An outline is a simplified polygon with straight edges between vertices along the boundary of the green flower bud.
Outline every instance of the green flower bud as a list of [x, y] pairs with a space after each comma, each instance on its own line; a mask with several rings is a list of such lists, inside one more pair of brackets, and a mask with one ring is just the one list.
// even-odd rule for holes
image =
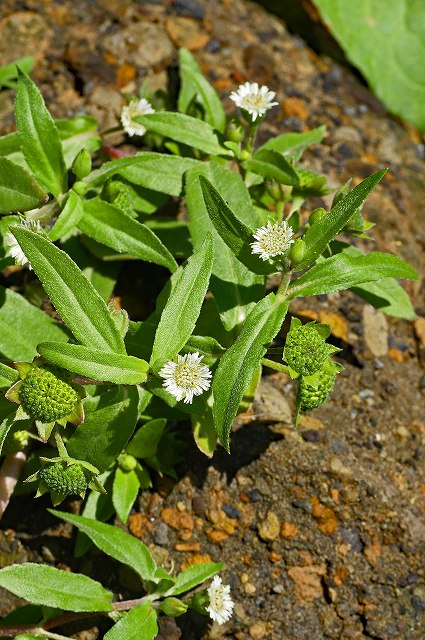
[[89, 152], [86, 148], [82, 148], [74, 159], [71, 167], [73, 172], [79, 181], [84, 178], [90, 173], [92, 165], [91, 157]]
[[167, 597], [161, 604], [159, 608], [165, 615], [173, 617], [177, 617], [183, 614], [187, 611], [188, 607], [187, 605], [177, 598], [173, 597]]
[[75, 406], [80, 399], [78, 394], [71, 384], [71, 378], [68, 372], [52, 365], [46, 364], [39, 367], [32, 367], [28, 372], [19, 387], [19, 398], [25, 411], [36, 420], [45, 423], [50, 423], [65, 417], [72, 412]]
[[291, 247], [289, 253], [289, 257], [293, 265], [300, 263], [304, 257], [306, 252], [306, 243], [302, 238], [298, 238], [295, 242]]
[[189, 608], [193, 609], [202, 615], [208, 615], [206, 608], [209, 604], [209, 597], [206, 590], [202, 590], [195, 593], [192, 597], [187, 603]]
[[40, 480], [50, 492], [65, 497], [68, 495], [83, 495], [87, 488], [88, 484], [85, 471], [79, 463], [68, 466], [62, 462], [56, 462], [43, 466], [39, 473]]
[[91, 187], [87, 184], [81, 181], [76, 181], [78, 182], [75, 182], [72, 188], [78, 195], [84, 196], [90, 188]]
[[244, 129], [242, 125], [238, 124], [234, 121], [230, 121], [226, 128], [226, 136], [227, 140], [237, 143], [241, 142], [244, 138], [245, 133]]
[[250, 159], [252, 154], [247, 150], [245, 149], [244, 149], [241, 151], [240, 158], [241, 161], [246, 161]]
[[301, 377], [300, 380], [298, 394], [298, 403], [301, 411], [311, 410], [323, 404], [330, 394], [334, 386], [336, 374], [332, 373], [320, 372], [315, 384], [308, 382], [306, 377]]
[[131, 455], [127, 454], [121, 454], [118, 459], [119, 466], [120, 466], [122, 470], [126, 471], [130, 471], [134, 470], [137, 466], [138, 463], [135, 457]]
[[313, 323], [307, 323], [309, 324], [292, 326], [287, 336], [284, 351], [284, 357], [289, 366], [299, 374], [309, 376], [313, 374], [319, 370], [328, 356], [329, 351], [324, 338], [317, 330], [317, 326]]
[[280, 184], [277, 181], [273, 180], [266, 180], [265, 182], [265, 186], [268, 194], [277, 202], [279, 202], [283, 199], [284, 193], [282, 189]]
[[8, 434], [2, 448], [2, 454], [6, 455], [10, 453], [15, 453], [24, 449], [28, 446], [29, 440], [29, 432], [26, 430], [22, 430], [13, 432]]
[[316, 222], [320, 220], [327, 212], [324, 208], [318, 208], [314, 210], [310, 213], [309, 220], [309, 224], [312, 225]]

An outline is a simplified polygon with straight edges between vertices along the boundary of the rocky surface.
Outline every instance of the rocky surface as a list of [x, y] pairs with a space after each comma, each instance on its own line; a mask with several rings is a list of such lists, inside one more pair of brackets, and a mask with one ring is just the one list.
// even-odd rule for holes
[[[161, 638], [193, 640], [222, 638], [289, 640], [334, 639], [421, 640], [425, 635], [425, 480], [424, 476], [425, 324], [424, 284], [422, 280], [406, 285], [420, 318], [414, 323], [387, 318], [347, 292], [300, 302], [292, 310], [300, 317], [329, 322], [345, 368], [329, 403], [303, 418], [298, 432], [291, 429], [290, 416], [296, 390], [285, 376], [266, 371], [252, 410], [236, 422], [230, 458], [220, 450], [209, 464], [191, 446], [178, 483], [158, 481], [154, 491], [143, 494], [129, 521], [130, 531], [150, 545], [159, 560], [181, 566], [208, 559], [226, 562], [224, 577], [231, 585], [236, 602], [234, 618], [221, 628], [195, 616], [162, 623]], [[276, 91], [280, 105], [267, 119], [261, 133], [263, 139], [277, 132], [302, 131], [326, 123], [328, 132], [323, 144], [305, 153], [306, 166], [326, 174], [335, 188], [351, 177], [355, 183], [384, 165], [391, 170], [367, 202], [367, 217], [378, 224], [373, 233], [373, 247], [401, 255], [422, 273], [425, 261], [425, 229], [424, 146], [419, 134], [387, 116], [381, 104], [349, 72], [309, 50], [302, 41], [288, 34], [283, 24], [253, 4], [240, 0], [150, 0], [108, 0], [69, 2], [5, 0], [2, 4], [0, 58], [4, 63], [32, 52], [37, 60], [33, 75], [57, 118], [88, 112], [99, 118], [103, 128], [114, 125], [125, 95], [134, 93], [145, 78], [153, 89], [176, 86], [176, 52], [179, 45], [189, 47], [224, 99], [243, 80], [263, 82]], [[71, 531], [46, 514], [47, 500], [12, 502], [2, 524], [6, 532], [0, 540], [0, 564], [37, 559], [100, 576], [105, 585], [132, 594], [132, 575], [105, 566], [104, 558], [95, 552], [80, 560], [72, 559]], [[13, 91], [0, 92], [1, 125], [3, 132], [13, 129]], [[3, 599], [0, 614], [10, 608], [10, 600]]]

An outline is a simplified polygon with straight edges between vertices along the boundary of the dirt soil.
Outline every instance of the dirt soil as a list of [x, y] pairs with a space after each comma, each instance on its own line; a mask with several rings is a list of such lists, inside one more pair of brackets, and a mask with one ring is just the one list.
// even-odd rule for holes
[[[295, 393], [294, 384], [282, 374], [265, 371], [252, 411], [238, 418], [233, 435], [231, 457], [220, 450], [209, 462], [190, 443], [176, 483], [157, 479], [154, 490], [142, 494], [129, 520], [129, 530], [148, 544], [159, 561], [184, 567], [202, 560], [224, 561], [224, 580], [230, 583], [236, 604], [233, 619], [221, 628], [194, 614], [178, 620], [163, 619], [160, 637], [164, 640], [238, 639], [303, 640], [339, 639], [422, 640], [425, 636], [425, 479], [424, 475], [425, 401], [425, 299], [423, 280], [406, 285], [419, 318], [414, 323], [386, 317], [349, 292], [300, 301], [291, 310], [302, 318], [331, 323], [334, 343], [343, 348], [340, 359], [345, 368], [328, 403], [302, 419], [298, 432], [290, 427]], [[37, 56], [33, 75], [55, 117], [89, 113], [99, 117], [102, 127], [113, 126], [126, 94], [134, 93], [146, 77], [152, 89], [176, 85], [176, 50], [180, 45], [190, 48], [224, 99], [243, 80], [263, 82], [276, 91], [280, 103], [262, 127], [263, 140], [276, 132], [301, 131], [326, 123], [328, 133], [323, 144], [305, 154], [305, 166], [325, 173], [335, 188], [352, 176], [354, 184], [384, 165], [391, 170], [367, 202], [366, 216], [377, 224], [369, 247], [398, 254], [424, 274], [425, 254], [424, 145], [419, 133], [387, 115], [384, 108], [350, 72], [309, 50], [301, 40], [288, 34], [282, 22], [243, 0], [136, 0], [60, 1], [42, 0], [4, 0], [0, 25], [0, 59], [3, 64], [28, 53]], [[48, 500], [28, 497], [12, 501], [0, 530], [0, 567], [30, 559], [85, 572], [126, 597], [136, 597], [134, 577], [95, 551], [76, 561], [72, 555], [73, 531], [47, 514]], [[13, 91], [0, 92], [1, 132], [13, 129]], [[77, 636], [80, 640], [101, 637], [86, 619]], [[11, 609], [16, 599], [3, 592], [0, 596], [0, 616]], [[78, 512], [81, 503], [73, 500], [64, 506]], [[330, 204], [327, 199], [311, 202], [311, 207]], [[63, 627], [65, 634], [79, 631]]]

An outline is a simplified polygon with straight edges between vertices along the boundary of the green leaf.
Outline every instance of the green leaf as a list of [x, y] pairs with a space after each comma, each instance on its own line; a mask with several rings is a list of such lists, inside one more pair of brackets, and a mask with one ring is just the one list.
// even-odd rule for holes
[[221, 319], [227, 331], [231, 331], [241, 325], [252, 308], [264, 292], [264, 277], [253, 273], [241, 262], [234, 255], [231, 249], [226, 245], [215, 228], [208, 214], [199, 179], [199, 175], [207, 176], [220, 193], [224, 195], [228, 201], [233, 200], [233, 207], [244, 213], [247, 218], [255, 224], [255, 216], [248, 192], [239, 174], [213, 162], [187, 172], [186, 195], [186, 200], [189, 219], [189, 228], [195, 247], [199, 246], [205, 236], [207, 230], [212, 233], [214, 240], [214, 259], [210, 287], [215, 299]]
[[152, 640], [158, 635], [157, 614], [149, 602], [143, 602], [137, 605], [124, 614], [120, 619], [104, 636], [104, 640]]
[[12, 383], [16, 382], [19, 378], [19, 375], [16, 369], [10, 367], [0, 362], [0, 374], [1, 378], [5, 379], [9, 382]]
[[265, 275], [276, 272], [276, 267], [262, 260], [256, 255], [252, 253], [250, 243], [253, 242], [253, 235], [254, 231], [238, 218], [221, 196], [217, 190], [204, 176], [200, 175], [199, 180], [202, 190], [206, 208], [210, 218], [220, 236], [240, 262], [241, 262], [252, 272]]
[[76, 338], [83, 344], [92, 348], [120, 353], [125, 353], [125, 349], [123, 339], [112, 318], [105, 302], [67, 254], [56, 247], [47, 239], [38, 234], [19, 227], [12, 227], [12, 231], [40, 280], [47, 294], [63, 319], [70, 328]]
[[112, 501], [117, 514], [124, 524], [127, 520], [140, 488], [140, 483], [137, 475], [134, 470], [128, 471], [123, 471], [119, 466], [116, 470], [113, 486], [112, 497]]
[[155, 419], [148, 422], [139, 429], [126, 447], [126, 452], [138, 458], [148, 458], [156, 455], [158, 445], [161, 438], [167, 421], [164, 419]]
[[286, 185], [295, 186], [299, 185], [299, 178], [295, 169], [285, 157], [279, 152], [267, 148], [258, 150], [250, 159], [243, 163], [244, 168], [265, 178], [275, 180], [280, 183]]
[[65, 344], [50, 342], [42, 342], [37, 347], [38, 352], [47, 360], [74, 373], [101, 381], [107, 381], [119, 384], [137, 385], [146, 381], [149, 366], [146, 361], [131, 356], [95, 350], [81, 345]]
[[155, 133], [200, 150], [209, 155], [228, 155], [228, 150], [221, 146], [214, 130], [209, 124], [198, 119], [182, 113], [161, 111], [151, 114], [137, 116], [133, 119], [142, 124], [149, 131]]
[[138, 393], [136, 387], [119, 387], [103, 395], [101, 406], [96, 410], [87, 415], [84, 423], [78, 426], [68, 441], [67, 448], [70, 456], [86, 461], [98, 468], [100, 472], [105, 471], [115, 461], [126, 445], [134, 431], [138, 416]]
[[278, 152], [290, 158], [291, 160], [298, 161], [301, 157], [305, 149], [312, 144], [320, 143], [325, 135], [326, 131], [326, 127], [323, 125], [310, 131], [299, 133], [287, 133], [271, 138], [263, 145], [257, 151], [268, 149]]
[[203, 416], [198, 416], [194, 414], [191, 415], [192, 431], [195, 442], [200, 451], [210, 458], [212, 457], [217, 446], [217, 435], [215, 431], [214, 421], [212, 411], [208, 409]]
[[259, 365], [270, 343], [279, 331], [287, 310], [287, 303], [279, 303], [274, 294], [269, 294], [256, 305], [247, 318], [240, 334], [234, 343], [227, 351], [221, 359], [213, 380], [212, 388], [214, 397], [213, 413], [217, 434], [224, 447], [229, 451], [229, 436], [231, 427], [244, 393]]
[[15, 164], [6, 158], [0, 156], [0, 214], [7, 214], [16, 211], [25, 211], [39, 207], [48, 200], [48, 196], [42, 189], [35, 179], [23, 168]]
[[341, 253], [322, 261], [300, 277], [292, 282], [288, 290], [289, 299], [296, 297], [317, 295], [346, 289], [362, 283], [389, 277], [412, 279], [417, 279], [418, 275], [414, 269], [397, 257], [387, 253], [373, 252], [369, 254], [357, 257], [353, 257], [345, 253]]
[[175, 584], [167, 595], [177, 595], [190, 590], [217, 574], [224, 567], [224, 563], [204, 563], [195, 565], [189, 567], [177, 575]]
[[54, 120], [58, 130], [61, 141], [64, 158], [67, 169], [71, 168], [72, 163], [79, 152], [84, 148], [92, 154], [101, 147], [101, 139], [97, 131], [98, 125], [97, 121], [94, 117], [86, 115], [77, 115], [70, 119], [64, 119]]
[[6, 567], [0, 570], [0, 586], [20, 597], [32, 603], [63, 609], [67, 611], [86, 612], [111, 611], [112, 594], [99, 583], [86, 576], [72, 573], [49, 566], [32, 563], [24, 563]]
[[2, 65], [0, 68], [0, 87], [4, 86], [8, 87], [12, 87], [15, 85], [15, 81], [18, 77], [18, 68], [25, 73], [30, 73], [34, 65], [34, 56], [26, 56], [15, 60], [8, 64]]
[[78, 224], [79, 228], [91, 238], [108, 246], [119, 252], [131, 255], [142, 260], [158, 264], [167, 268], [172, 272], [177, 269], [177, 264], [171, 254], [155, 234], [146, 226], [131, 218], [112, 205], [97, 198], [84, 202], [84, 214]]
[[179, 55], [181, 86], [179, 97], [178, 111], [185, 112], [188, 105], [187, 99], [183, 101], [183, 96], [188, 96], [193, 95], [201, 105], [205, 112], [205, 121], [223, 134], [225, 126], [225, 113], [220, 99], [215, 90], [203, 74], [193, 55], [186, 49], [179, 49]]
[[145, 581], [152, 580], [156, 570], [156, 564], [147, 547], [139, 540], [117, 527], [99, 522], [93, 519], [62, 512], [52, 509], [48, 510], [56, 516], [75, 526], [89, 537], [98, 548], [109, 556], [130, 567]]
[[54, 122], [44, 103], [43, 97], [37, 87], [27, 75], [20, 73], [18, 85], [15, 109], [16, 113], [16, 123], [22, 151], [31, 170], [46, 190], [57, 196], [66, 191], [67, 185], [67, 173], [58, 131]]
[[72, 230], [79, 222], [84, 213], [83, 204], [80, 197], [72, 190], [71, 190], [65, 205], [49, 233], [49, 237], [51, 241], [55, 241], [61, 238]]
[[167, 302], [161, 316], [156, 333], [150, 362], [154, 363], [158, 360], [169, 360], [175, 357], [185, 344], [193, 331], [201, 309], [208, 287], [213, 261], [213, 240], [211, 234], [207, 233], [204, 241], [189, 259], [181, 276]]
[[368, 177], [353, 189], [333, 207], [329, 213], [325, 215], [318, 221], [311, 226], [303, 237], [306, 244], [306, 252], [302, 261], [297, 264], [297, 270], [301, 270], [307, 267], [318, 259], [325, 249], [327, 245], [342, 229], [346, 223], [357, 209], [361, 206], [369, 194], [383, 177], [387, 170], [383, 169]]
[[1, 456], [4, 443], [9, 432], [14, 425], [16, 418], [16, 404], [15, 408], [11, 407], [11, 411], [0, 423], [0, 454]]
[[37, 354], [36, 345], [43, 340], [50, 340], [58, 342], [66, 342], [69, 338], [66, 329], [45, 313], [31, 304], [21, 295], [10, 289], [6, 289], [0, 286], [0, 353], [6, 358], [13, 361], [31, 361]]
[[425, 100], [425, 73], [423, 62], [425, 55], [425, 4], [420, 0], [359, 0], [355, 2], [335, 2], [335, 0], [312, 0], [327, 26], [342, 47], [351, 63], [361, 71], [377, 95], [391, 112], [404, 118], [425, 132], [425, 111], [423, 107]]

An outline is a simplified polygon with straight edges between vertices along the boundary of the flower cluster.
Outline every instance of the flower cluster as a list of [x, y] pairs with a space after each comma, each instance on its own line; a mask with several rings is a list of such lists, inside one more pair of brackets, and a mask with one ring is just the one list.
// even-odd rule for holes
[[121, 113], [121, 122], [124, 129], [129, 136], [133, 136], [135, 135], [142, 136], [146, 133], [146, 129], [142, 124], [138, 123], [132, 119], [137, 116], [155, 113], [152, 106], [146, 99], [142, 98], [143, 99], [132, 99], [128, 105], [123, 107]]
[[194, 396], [197, 396], [208, 390], [211, 384], [210, 379], [212, 375], [208, 367], [200, 364], [203, 357], [197, 352], [192, 354], [178, 355], [177, 362], [169, 361], [165, 364], [159, 372], [159, 375], [165, 380], [163, 384], [167, 391], [179, 401], [183, 399], [186, 404], [192, 403]]
[[260, 87], [256, 82], [253, 83], [247, 82], [242, 85], [240, 85], [237, 91], [230, 94], [230, 99], [240, 108], [248, 112], [250, 115], [253, 121], [261, 117], [272, 107], [278, 104], [277, 102], [272, 102], [276, 94], [268, 89], [268, 87], [264, 85]]
[[212, 620], [216, 621], [220, 626], [231, 618], [234, 606], [234, 603], [230, 595], [230, 585], [223, 585], [221, 577], [216, 575], [207, 591], [209, 599], [209, 604], [206, 608]]
[[[22, 266], [28, 265], [28, 269], [32, 270], [32, 267], [21, 247], [13, 234], [9, 232], [6, 234], [5, 243], [8, 247], [7, 252], [8, 256], [14, 259], [16, 263]], [[43, 229], [39, 221], [23, 219], [19, 226], [20, 226], [30, 231], [43, 235]]]
[[256, 241], [251, 244], [253, 254], [258, 254], [260, 258], [264, 261], [283, 255], [289, 250], [290, 246], [294, 241], [292, 237], [294, 232], [291, 227], [287, 225], [286, 221], [275, 223], [268, 221], [267, 225], [257, 229], [253, 236]]

